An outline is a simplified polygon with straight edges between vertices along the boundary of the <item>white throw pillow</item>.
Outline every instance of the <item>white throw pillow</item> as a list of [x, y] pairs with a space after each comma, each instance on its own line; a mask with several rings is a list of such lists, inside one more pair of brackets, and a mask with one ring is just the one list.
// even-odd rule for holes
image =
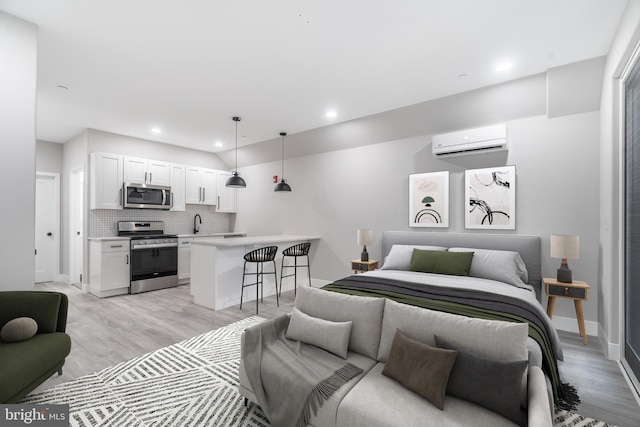
[[287, 339], [300, 341], [321, 348], [346, 360], [352, 325], [352, 321], [340, 322], [334, 322], [310, 316], [306, 314], [294, 307], [291, 316], [289, 325], [285, 335]]
[[493, 280], [498, 281], [522, 288], [531, 289], [527, 284], [528, 274], [526, 266], [519, 253], [514, 251], [492, 250], [454, 247], [449, 249], [450, 252], [474, 252], [469, 274], [469, 276]]

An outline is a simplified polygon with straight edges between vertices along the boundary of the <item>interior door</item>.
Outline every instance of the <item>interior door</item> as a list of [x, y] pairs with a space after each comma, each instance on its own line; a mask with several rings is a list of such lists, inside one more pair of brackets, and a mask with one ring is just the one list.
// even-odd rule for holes
[[35, 232], [35, 283], [53, 281], [58, 272], [59, 252], [60, 243], [59, 236], [59, 175], [55, 174], [50, 174], [38, 173], [36, 177]]
[[69, 280], [71, 284], [81, 287], [83, 279], [83, 263], [84, 257], [83, 253], [84, 241], [84, 169], [82, 165], [73, 169], [69, 175], [69, 240]]
[[637, 378], [640, 378], [640, 309], [640, 261], [640, 208], [640, 62], [638, 60], [625, 83], [625, 129], [626, 187], [625, 244], [625, 293], [624, 358]]

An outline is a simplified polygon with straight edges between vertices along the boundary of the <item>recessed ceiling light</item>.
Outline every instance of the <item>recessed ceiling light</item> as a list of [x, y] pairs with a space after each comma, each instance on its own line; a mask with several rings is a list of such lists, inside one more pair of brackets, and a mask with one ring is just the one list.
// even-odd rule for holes
[[222, 142], [218, 141], [217, 143], [216, 141], [214, 145], [217, 147], [222, 147], [224, 144]]
[[326, 117], [330, 118], [334, 118], [337, 117], [337, 112], [334, 110], [330, 110], [326, 112]]
[[157, 134], [161, 134], [162, 132], [161, 128], [155, 127], [151, 129], [151, 132]]
[[57, 88], [64, 89], [64, 90], [68, 90], [69, 88], [67, 86], [63, 85], [58, 85]]
[[496, 66], [496, 71], [501, 72], [503, 72], [509, 70], [513, 67], [513, 64], [509, 62], [503, 62], [505, 63], [500, 63], [500, 64]]

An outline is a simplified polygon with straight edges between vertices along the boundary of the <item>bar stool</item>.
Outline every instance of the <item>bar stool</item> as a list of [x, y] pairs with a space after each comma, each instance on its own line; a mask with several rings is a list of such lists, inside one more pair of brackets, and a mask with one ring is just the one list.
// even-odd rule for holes
[[[282, 287], [283, 279], [286, 277], [294, 276], [294, 295], [296, 294], [297, 288], [297, 268], [307, 267], [308, 273], [309, 285], [311, 286], [310, 270], [308, 253], [311, 245], [308, 241], [304, 243], [297, 244], [283, 250], [283, 255], [281, 267], [281, 275], [280, 292]], [[298, 265], [297, 258], [302, 256], [306, 257], [308, 263]], [[294, 257], [294, 265], [285, 265], [285, 259], [288, 257]], [[283, 275], [283, 268], [293, 268], [294, 272], [287, 275]]]
[[[259, 300], [263, 301], [263, 274], [273, 274], [275, 279], [277, 304], [279, 308], [279, 300], [275, 258], [278, 248], [277, 246], [269, 246], [256, 249], [245, 254], [244, 258], [242, 288], [240, 305], [240, 309], [242, 309], [242, 305], [244, 289], [245, 287], [256, 286], [256, 314], [258, 314], [258, 286], [262, 294]], [[263, 262], [273, 262], [274, 270], [273, 272], [264, 272]], [[256, 263], [256, 273], [251, 272], [247, 273], [246, 270], [247, 263]], [[245, 275], [256, 275], [256, 281], [253, 283], [245, 284]]]

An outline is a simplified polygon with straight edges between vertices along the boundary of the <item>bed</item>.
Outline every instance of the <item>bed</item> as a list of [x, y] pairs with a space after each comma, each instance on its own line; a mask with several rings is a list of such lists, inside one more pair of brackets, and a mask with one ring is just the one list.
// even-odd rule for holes
[[[530, 363], [541, 367], [547, 376], [556, 407], [564, 409], [574, 408], [579, 400], [574, 388], [561, 382], [557, 362], [564, 358], [557, 333], [540, 302], [542, 277], [541, 268], [541, 240], [537, 236], [458, 233], [386, 231], [382, 237], [382, 264], [380, 269], [346, 277], [324, 287], [327, 290], [355, 295], [384, 297], [415, 306], [467, 316], [498, 320], [529, 323], [529, 341]], [[470, 263], [466, 263], [468, 276], [433, 273], [433, 264], [421, 269], [419, 256], [440, 257], [459, 259], [470, 258]], [[413, 259], [415, 249], [420, 250]]]

